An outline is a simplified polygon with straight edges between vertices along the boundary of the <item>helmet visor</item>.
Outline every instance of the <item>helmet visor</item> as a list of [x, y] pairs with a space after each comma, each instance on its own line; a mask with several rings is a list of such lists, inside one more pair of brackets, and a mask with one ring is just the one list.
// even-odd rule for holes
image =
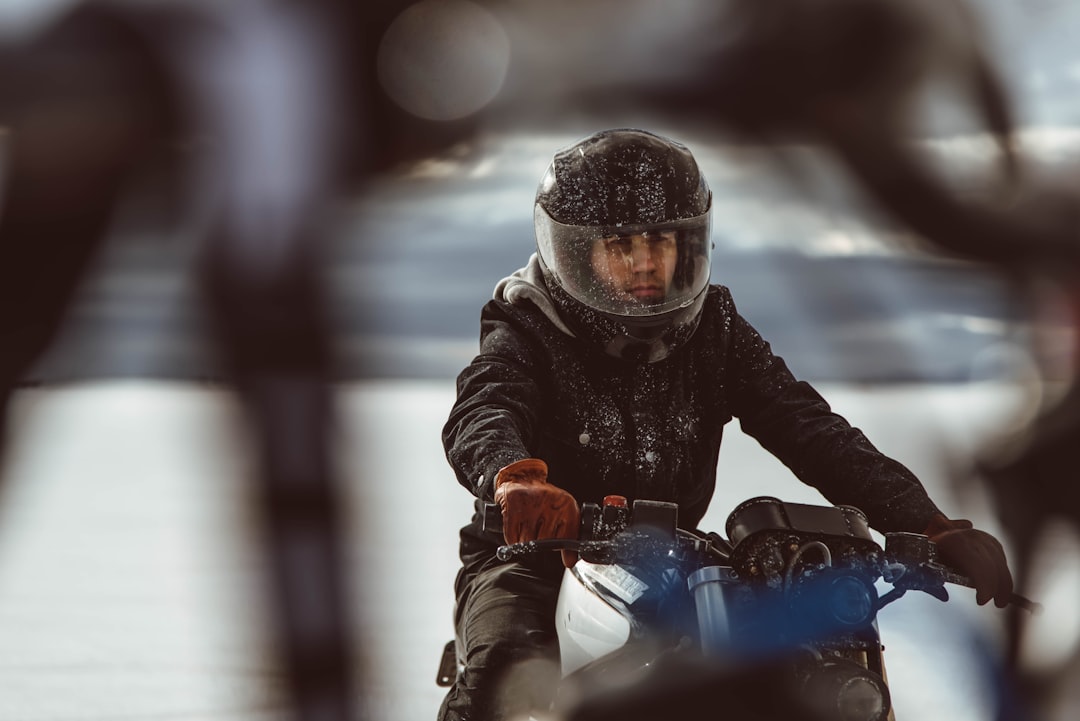
[[709, 213], [690, 218], [648, 225], [580, 226], [558, 223], [538, 203], [533, 210], [539, 256], [554, 280], [574, 299], [596, 310], [621, 316], [646, 316], [663, 314], [692, 303], [708, 284], [710, 271]]

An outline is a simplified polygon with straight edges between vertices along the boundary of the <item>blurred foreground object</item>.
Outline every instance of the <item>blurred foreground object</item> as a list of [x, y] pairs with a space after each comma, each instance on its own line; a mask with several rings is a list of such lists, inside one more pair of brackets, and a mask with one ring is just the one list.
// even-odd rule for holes
[[801, 694], [795, 691], [787, 684], [777, 683], [783, 672], [778, 663], [764, 662], [734, 666], [704, 658], [690, 659], [683, 655], [660, 659], [637, 683], [598, 692], [583, 700], [567, 717], [567, 721], [650, 721], [663, 718], [682, 719], [689, 721], [727, 716], [745, 721], [770, 721], [781, 718], [790, 721], [827, 721], [829, 716], [812, 707]]
[[156, 188], [155, 207], [167, 207], [171, 218], [154, 217], [165, 229], [176, 221], [198, 229], [199, 269], [223, 368], [244, 406], [258, 460], [256, 493], [271, 576], [267, 591], [297, 721], [343, 721], [357, 717], [343, 558], [343, 537], [331, 451], [334, 422], [330, 344], [319, 273], [320, 243], [326, 231], [324, 213], [338, 187], [337, 155], [347, 155], [340, 128], [341, 44], [330, 14], [334, 6], [240, 0], [233, 2], [79, 3], [31, 35], [10, 40], [0, 54], [0, 121], [8, 126], [6, 174], [0, 232], [0, 413], [14, 390], [54, 338], [77, 287], [109, 233], [118, 206], [136, 189]]

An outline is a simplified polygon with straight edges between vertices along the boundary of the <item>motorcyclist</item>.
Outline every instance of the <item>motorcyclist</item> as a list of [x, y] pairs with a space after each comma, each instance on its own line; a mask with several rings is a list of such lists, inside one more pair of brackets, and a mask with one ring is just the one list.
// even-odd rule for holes
[[503, 535], [483, 530], [479, 513], [460, 531], [462, 567], [456, 579], [455, 625], [466, 663], [439, 710], [441, 720], [508, 718], [548, 706], [557, 677], [554, 611], [563, 564], [573, 564], [572, 554], [564, 554], [562, 565], [549, 553], [501, 563], [493, 552], [503, 542], [577, 536], [579, 502], [599, 502], [609, 494], [679, 503], [681, 526], [694, 527], [704, 515], [716, 484], [718, 453], [725, 424], [736, 416], [744, 430], [834, 504], [852, 504], [864, 510], [877, 530], [925, 532], [937, 539], [943, 559], [975, 580], [978, 603], [1006, 604], [1013, 585], [1001, 545], [990, 535], [943, 515], [908, 468], [879, 452], [860, 431], [834, 412], [812, 386], [795, 378], [784, 362], [737, 311], [728, 288], [709, 284], [711, 192], [690, 151], [683, 145], [640, 129], [601, 131], [556, 154], [539, 187], [534, 208], [537, 251], [524, 267], [500, 282], [482, 311], [480, 352], [457, 378], [457, 398], [442, 434], [447, 457], [461, 483], [481, 501], [497, 501], [503, 512]]

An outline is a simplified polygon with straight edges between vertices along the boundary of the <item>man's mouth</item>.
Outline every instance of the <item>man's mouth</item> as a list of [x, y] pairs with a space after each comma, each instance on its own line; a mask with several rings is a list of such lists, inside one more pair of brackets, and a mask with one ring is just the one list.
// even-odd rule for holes
[[630, 292], [636, 299], [643, 300], [656, 300], [663, 296], [663, 290], [660, 286], [651, 284], [645, 284], [643, 285], [636, 285], [631, 288]]

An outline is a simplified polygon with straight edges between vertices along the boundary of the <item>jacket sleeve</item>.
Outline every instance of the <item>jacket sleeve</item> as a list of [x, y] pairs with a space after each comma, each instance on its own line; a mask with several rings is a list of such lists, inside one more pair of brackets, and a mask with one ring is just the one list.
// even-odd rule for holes
[[748, 322], [737, 313], [729, 296], [727, 300], [731, 318], [727, 365], [735, 378], [732, 387], [732, 412], [739, 418], [743, 430], [791, 469], [800, 480], [818, 489], [831, 503], [853, 505], [866, 513], [873, 527], [882, 532], [897, 531], [922, 532], [938, 510], [915, 475], [902, 464], [878, 451], [859, 429], [853, 427], [841, 416], [833, 412], [827, 402], [807, 383], [796, 379], [781, 358], [773, 354], [769, 345]]
[[492, 501], [494, 476], [500, 468], [532, 455], [528, 449], [532, 438], [541, 397], [533, 372], [537, 364], [536, 351], [532, 349], [526, 336], [493, 300], [482, 311], [480, 352], [458, 376], [456, 400], [441, 434], [447, 458], [461, 484], [480, 499]]

